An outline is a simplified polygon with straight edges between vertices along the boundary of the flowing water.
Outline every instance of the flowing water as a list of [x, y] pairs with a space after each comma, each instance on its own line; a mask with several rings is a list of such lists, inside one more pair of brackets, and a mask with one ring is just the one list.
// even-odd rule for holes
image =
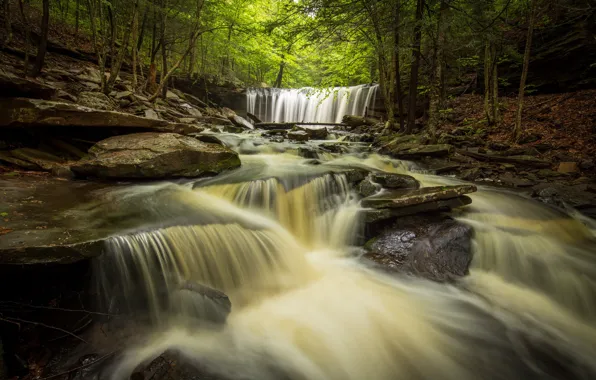
[[360, 85], [351, 87], [340, 87], [324, 89], [307, 88], [295, 89], [263, 88], [253, 88], [247, 90], [247, 111], [255, 115], [260, 119], [266, 122], [317, 122], [340, 123], [344, 115], [355, 115], [364, 116], [367, 109], [374, 106], [379, 85]]
[[[594, 379], [596, 375], [596, 246], [594, 231], [574, 217], [507, 190], [482, 187], [472, 197], [473, 203], [452, 216], [474, 228], [472, 268], [470, 274], [455, 284], [443, 284], [377, 270], [360, 257], [362, 241], [362, 209], [349, 184], [346, 169], [355, 168], [413, 175], [425, 186], [458, 184], [456, 179], [409, 172], [415, 165], [372, 154], [325, 156], [318, 165], [295, 154], [295, 147], [281, 145], [250, 155], [241, 155], [241, 169], [212, 178], [187, 182], [131, 186], [119, 191], [112, 199], [120, 220], [134, 214], [151, 226], [111, 239], [97, 266], [99, 290], [105, 309], [129, 315], [135, 322], [148, 327], [127, 345], [105, 372], [111, 380], [128, 379], [134, 370], [167, 351], [174, 352], [186, 363], [226, 379], [299, 379], [334, 380], [357, 379]], [[217, 291], [225, 292], [231, 303], [231, 313], [223, 297]]]

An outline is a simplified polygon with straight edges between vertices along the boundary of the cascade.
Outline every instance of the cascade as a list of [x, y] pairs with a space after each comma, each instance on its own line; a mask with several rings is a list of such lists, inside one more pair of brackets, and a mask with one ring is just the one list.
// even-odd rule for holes
[[368, 109], [373, 107], [376, 101], [378, 85], [361, 85], [350, 87], [338, 87], [322, 89], [309, 88], [291, 89], [269, 88], [253, 88], [247, 89], [247, 111], [255, 115], [264, 122], [317, 122], [340, 123], [344, 115], [353, 115], [364, 116]]
[[[107, 242], [106, 253], [96, 261], [97, 290], [108, 312], [123, 315], [144, 328], [102, 371], [111, 380], [128, 379], [136, 369], [166, 352], [174, 352], [187, 364], [226, 380], [246, 379], [387, 380], [465, 379], [591, 379], [596, 372], [595, 284], [596, 260], [593, 253], [593, 231], [568, 215], [510, 193], [481, 187], [468, 208], [453, 217], [474, 228], [472, 272], [457, 284], [441, 284], [401, 275], [390, 275], [366, 265], [355, 253], [361, 231], [361, 210], [348, 183], [345, 168], [360, 168], [389, 173], [405, 173], [409, 168], [402, 162], [377, 155], [336, 157], [314, 166], [295, 154], [258, 154], [243, 156], [241, 169], [210, 178], [179, 184], [132, 186], [119, 191], [116, 219], [126, 219], [128, 214], [151, 221], [151, 228], [114, 237]], [[409, 172], [425, 186], [460, 184], [454, 179]]]

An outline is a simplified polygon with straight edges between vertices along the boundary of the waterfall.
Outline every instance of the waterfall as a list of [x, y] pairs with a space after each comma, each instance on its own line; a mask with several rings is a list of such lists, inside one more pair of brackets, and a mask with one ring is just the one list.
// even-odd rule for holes
[[344, 115], [355, 115], [364, 116], [367, 110], [375, 104], [378, 85], [359, 85], [351, 87], [338, 87], [323, 89], [307, 88], [293, 89], [267, 88], [251, 88], [247, 90], [247, 111], [255, 115], [264, 122], [315, 122], [340, 123]]

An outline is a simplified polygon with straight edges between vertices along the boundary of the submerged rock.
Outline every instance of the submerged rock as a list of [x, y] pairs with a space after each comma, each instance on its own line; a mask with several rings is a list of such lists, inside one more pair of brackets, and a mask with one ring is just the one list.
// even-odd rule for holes
[[111, 137], [98, 143], [90, 149], [90, 158], [80, 161], [71, 167], [77, 175], [104, 178], [147, 178], [156, 179], [178, 177], [195, 177], [207, 174], [213, 174], [240, 166], [240, 161], [237, 154], [229, 149], [217, 144], [205, 143], [194, 138], [171, 133], [140, 133]]
[[411, 216], [400, 218], [377, 237], [369, 241], [365, 247], [368, 251], [365, 257], [379, 264], [384, 268], [402, 272], [440, 282], [452, 280], [467, 275], [472, 257], [471, 247], [472, 229], [468, 226], [446, 217], [436, 215], [432, 216]]

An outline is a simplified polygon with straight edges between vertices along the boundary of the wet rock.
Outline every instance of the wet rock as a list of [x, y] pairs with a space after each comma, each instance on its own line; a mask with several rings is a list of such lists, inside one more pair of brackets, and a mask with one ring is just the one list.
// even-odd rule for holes
[[347, 151], [345, 144], [339, 143], [325, 143], [318, 145], [322, 148], [330, 152], [335, 153], [341, 154], [342, 153], [346, 153]]
[[561, 162], [558, 167], [557, 171], [561, 173], [574, 173], [579, 171], [579, 167], [577, 163], [578, 162]]
[[0, 163], [7, 163], [13, 166], [26, 170], [39, 170], [41, 169], [37, 164], [26, 161], [13, 156], [10, 152], [6, 152], [0, 151]]
[[396, 190], [388, 191], [376, 196], [366, 198], [362, 200], [362, 206], [364, 207], [377, 209], [406, 207], [434, 201], [456, 198], [463, 195], [475, 192], [477, 190], [475, 186], [471, 185], [461, 185], [457, 186], [450, 186], [428, 187], [410, 190]]
[[310, 140], [325, 140], [329, 134], [327, 128], [308, 128], [296, 126], [292, 129], [299, 131], [303, 131], [307, 133]]
[[11, 151], [11, 154], [18, 159], [32, 163], [40, 167], [45, 170], [50, 171], [56, 166], [62, 164], [64, 160], [50, 153], [42, 151], [37, 149], [29, 148], [20, 148]]
[[280, 129], [273, 129], [265, 132], [261, 135], [266, 137], [279, 135], [282, 136], [286, 136], [288, 132], [288, 130]]
[[224, 127], [223, 125], [223, 130], [228, 133], [240, 133], [244, 132], [245, 129], [241, 127], [238, 127], [234, 125], [225, 125]]
[[108, 96], [103, 93], [99, 92], [89, 92], [85, 91], [80, 93], [78, 99], [77, 103], [83, 106], [100, 110], [106, 110], [111, 111], [115, 109], [114, 103], [112, 101]]
[[254, 127], [250, 122], [240, 116], [236, 115], [232, 116], [234, 117], [229, 117], [229, 119], [234, 125], [235, 126], [244, 129], [252, 130]]
[[55, 88], [31, 79], [24, 78], [5, 71], [0, 71], [0, 97], [25, 97], [49, 100], [53, 98], [57, 95], [57, 89]]
[[417, 189], [420, 187], [420, 183], [413, 177], [408, 175], [397, 174], [381, 173], [371, 173], [371, 179], [375, 182], [379, 184], [383, 187], [389, 189]]
[[225, 146], [225, 145], [220, 139], [213, 135], [205, 134], [201, 134], [197, 135], [192, 136], [200, 141], [207, 143], [216, 144], [223, 146]]
[[228, 119], [223, 118], [215, 116], [205, 116], [200, 119], [201, 122], [207, 123], [205, 124], [210, 124], [222, 126], [233, 126], [233, 123]]
[[371, 209], [364, 211], [364, 221], [369, 225], [374, 225], [377, 223], [405, 216], [423, 213], [441, 211], [449, 211], [455, 208], [462, 207], [472, 203], [471, 197], [463, 196], [452, 198], [452, 199], [432, 201], [415, 205], [398, 208], [375, 209]]
[[0, 107], [3, 111], [0, 115], [0, 127], [60, 126], [83, 127], [114, 127], [143, 128], [153, 130], [167, 131], [170, 123], [165, 121], [148, 119], [124, 113], [93, 109], [72, 104], [34, 99], [16, 98], [0, 99]]
[[520, 144], [527, 144], [532, 143], [538, 141], [542, 138], [542, 135], [537, 133], [529, 133], [522, 136], [522, 137], [519, 141]]
[[510, 173], [506, 173], [506, 174], [500, 176], [499, 179], [502, 183], [508, 186], [513, 187], [519, 188], [526, 187], [531, 187], [537, 184], [533, 181], [514, 176]]
[[369, 197], [375, 194], [381, 190], [381, 186], [376, 183], [374, 183], [368, 178], [360, 182], [357, 187], [358, 193], [359, 193], [361, 197]]
[[298, 131], [292, 131], [288, 132], [287, 137], [292, 140], [297, 141], [304, 142], [309, 140], [308, 132], [307, 134], [306, 132], [301, 130], [296, 130]]
[[584, 160], [579, 165], [582, 170], [593, 170], [596, 166], [596, 165], [593, 160]]
[[149, 178], [153, 179], [179, 177], [196, 177], [207, 174], [213, 174], [240, 166], [240, 161], [236, 153], [220, 145], [205, 143], [191, 137], [168, 133], [139, 133], [112, 137], [98, 143], [89, 150], [91, 158], [77, 162], [71, 169], [78, 175], [102, 178]]
[[532, 196], [545, 203], [551, 205], [565, 209], [570, 207], [575, 209], [587, 216], [596, 219], [596, 193], [592, 191], [594, 186], [589, 184], [568, 186], [563, 184], [543, 183], [533, 187], [533, 192]]
[[302, 157], [304, 158], [313, 159], [318, 159], [319, 157], [319, 153], [318, 153], [316, 148], [312, 147], [299, 147], [297, 150], [297, 154]]
[[395, 150], [391, 153], [394, 157], [404, 159], [414, 159], [421, 158], [426, 156], [435, 157], [440, 157], [449, 155], [453, 151], [453, 147], [448, 144], [439, 144], [437, 145], [420, 145], [408, 146], [403, 150]]
[[342, 123], [347, 124], [348, 126], [353, 128], [366, 125], [369, 126], [375, 125], [379, 121], [377, 120], [363, 117], [359, 116], [349, 115], [345, 115], [342, 119]]
[[510, 145], [505, 143], [499, 142], [491, 142], [489, 143], [489, 147], [491, 150], [498, 151], [505, 151], [509, 149], [510, 147]]
[[440, 282], [451, 281], [467, 275], [472, 258], [471, 241], [473, 231], [470, 227], [454, 220], [440, 216], [408, 216], [397, 220], [394, 224], [385, 229], [379, 236], [368, 242], [366, 246], [368, 252], [365, 257], [379, 264], [384, 268]]
[[353, 184], [359, 183], [367, 177], [369, 173], [368, 171], [360, 169], [350, 169], [342, 173], [346, 176], [348, 183]]

